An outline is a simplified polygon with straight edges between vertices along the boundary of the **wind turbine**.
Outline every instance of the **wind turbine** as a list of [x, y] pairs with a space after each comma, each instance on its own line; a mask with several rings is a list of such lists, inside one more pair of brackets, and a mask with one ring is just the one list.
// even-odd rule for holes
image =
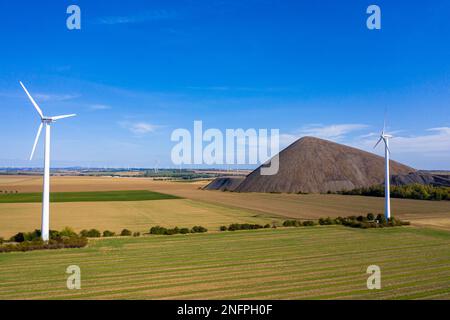
[[390, 175], [389, 158], [390, 154], [389, 143], [389, 139], [393, 137], [393, 136], [385, 133], [386, 125], [386, 121], [384, 121], [383, 129], [380, 135], [380, 139], [378, 141], [375, 145], [374, 148], [376, 148], [381, 141], [383, 141], [385, 145], [385, 217], [387, 221], [391, 218], [390, 201]]
[[30, 157], [30, 160], [32, 160], [41, 131], [45, 124], [45, 133], [44, 156], [44, 166], [43, 187], [42, 210], [42, 217], [41, 234], [43, 241], [49, 241], [49, 213], [50, 169], [50, 132], [51, 124], [56, 121], [62, 119], [75, 116], [76, 114], [63, 115], [50, 117], [45, 116], [35, 101], [21, 81], [19, 81], [26, 94], [41, 118], [41, 123], [38, 129]]

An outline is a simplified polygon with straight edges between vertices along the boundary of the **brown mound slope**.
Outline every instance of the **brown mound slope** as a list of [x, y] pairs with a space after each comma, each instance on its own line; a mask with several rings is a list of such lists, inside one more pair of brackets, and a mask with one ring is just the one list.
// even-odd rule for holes
[[219, 177], [215, 179], [208, 184], [202, 189], [209, 190], [231, 191], [234, 191], [240, 184], [240, 183], [246, 178], [242, 176], [238, 177], [233, 176], [231, 177]]
[[[253, 171], [235, 190], [241, 192], [265, 192], [322, 193], [340, 191], [384, 183], [384, 158], [371, 153], [325, 140], [311, 137], [305, 137], [298, 140], [279, 153], [280, 164], [278, 174], [270, 176], [264, 176], [260, 174], [260, 167]], [[392, 175], [405, 174], [416, 171], [412, 168], [391, 160], [390, 166]]]

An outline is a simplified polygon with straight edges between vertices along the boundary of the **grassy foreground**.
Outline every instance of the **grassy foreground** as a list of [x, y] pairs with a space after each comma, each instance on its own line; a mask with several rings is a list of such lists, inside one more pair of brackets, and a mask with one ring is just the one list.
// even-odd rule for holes
[[[50, 194], [50, 198], [51, 202], [84, 202], [107, 201], [138, 201], [149, 200], [172, 199], [179, 199], [179, 197], [172, 195], [144, 190], [127, 190], [123, 191], [108, 191], [86, 192], [54, 192]], [[0, 203], [31, 203], [42, 202], [42, 193], [17, 193], [13, 194], [0, 194]]]
[[[150, 236], [135, 238], [115, 238], [91, 241], [88, 248], [63, 250], [0, 254], [0, 299], [113, 299], [117, 298], [134, 299], [323, 299], [381, 299], [450, 298], [450, 233], [443, 231], [436, 231], [411, 227], [365, 230], [347, 228], [340, 226], [307, 227], [171, 236]], [[382, 290], [368, 290], [366, 286], [366, 268], [374, 264], [381, 268]], [[65, 269], [70, 265], [78, 265], [81, 269], [81, 290], [67, 290]]]

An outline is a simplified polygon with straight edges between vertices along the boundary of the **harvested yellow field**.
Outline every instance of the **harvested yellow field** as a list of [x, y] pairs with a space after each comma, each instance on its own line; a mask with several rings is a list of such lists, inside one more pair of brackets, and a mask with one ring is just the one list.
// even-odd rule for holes
[[[228, 225], [232, 223], [256, 223], [263, 224], [270, 223], [279, 219], [272, 219], [264, 215], [256, 215], [250, 211], [239, 209], [230, 209], [223, 206], [185, 199], [176, 199], [174, 200], [126, 201], [96, 202], [75, 202], [51, 203], [51, 229], [60, 230], [66, 226], [70, 226], [77, 231], [94, 228], [104, 231], [108, 230], [118, 233], [125, 228], [137, 232], [148, 232], [151, 227], [157, 225], [168, 227], [192, 227], [199, 224], [215, 232], [222, 225]], [[7, 203], [0, 205], [0, 236], [9, 237], [20, 231], [29, 231], [40, 228], [40, 215], [41, 205], [37, 203]]]
[[[150, 190], [180, 196], [184, 198], [231, 209], [241, 210], [266, 216], [277, 216], [281, 218], [316, 219], [327, 216], [331, 217], [366, 214], [370, 212], [375, 213], [383, 213], [384, 202], [382, 198], [371, 197], [316, 194], [301, 195], [295, 194], [239, 193], [201, 190], [202, 185], [208, 182], [197, 182], [193, 183], [185, 182], [157, 181], [147, 178], [78, 177], [59, 177], [52, 177], [52, 191], [58, 192], [79, 191], [135, 190]], [[419, 226], [426, 226], [450, 230], [450, 201], [425, 201], [405, 199], [392, 199], [391, 203], [393, 215]], [[41, 190], [41, 177], [7, 176], [0, 176], [0, 190], [17, 190], [21, 192], [36, 192]], [[0, 203], [0, 214], [5, 211]]]

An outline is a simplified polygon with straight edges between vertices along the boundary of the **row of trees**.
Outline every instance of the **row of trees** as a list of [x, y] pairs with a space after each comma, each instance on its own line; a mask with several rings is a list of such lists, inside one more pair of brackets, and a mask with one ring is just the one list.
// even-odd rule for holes
[[73, 248], [78, 248], [85, 247], [88, 242], [87, 238], [79, 235], [70, 228], [67, 227], [60, 231], [50, 230], [50, 240], [47, 242], [42, 241], [41, 236], [41, 230], [36, 230], [32, 232], [20, 232], [10, 238], [8, 243], [3, 244], [4, 240], [0, 238], [0, 252], [25, 251], [48, 249]]
[[15, 194], [20, 193], [16, 190], [15, 190], [13, 191], [14, 190], [7, 191], [9, 190], [2, 191], [4, 190], [0, 190], [0, 194]]
[[271, 228], [271, 225], [269, 224], [263, 225], [265, 226], [258, 224], [253, 224], [243, 223], [245, 224], [233, 223], [235, 224], [231, 224], [227, 227], [228, 226], [222, 226], [220, 227], [220, 231], [229, 231], [246, 230], [250, 230], [266, 228]]
[[[434, 200], [438, 201], [445, 200], [450, 200], [450, 187], [435, 187], [430, 185], [416, 184], [410, 184], [412, 185], [391, 186], [391, 197], [396, 198], [418, 199], [421, 200]], [[359, 188], [348, 191], [342, 191], [338, 193], [348, 195], [358, 195], [369, 196], [384, 197], [385, 193], [385, 189], [384, 186], [378, 185], [365, 188]]]
[[[84, 237], [95, 238], [103, 236], [104, 237], [111, 237], [116, 236], [116, 233], [108, 230], [106, 230], [102, 233], [98, 230], [97, 229], [93, 229], [87, 230], [85, 229], [80, 232], [80, 235]], [[124, 229], [120, 232], [119, 236], [129, 236], [133, 235], [134, 236], [140, 236], [139, 232], [132, 233], [129, 229]]]
[[[97, 238], [102, 236], [105, 237], [111, 237], [117, 234], [106, 229], [102, 234], [98, 229], [83, 230], [78, 234], [72, 229], [66, 226], [62, 231], [50, 230], [49, 235], [50, 240], [57, 240], [69, 238]], [[19, 243], [27, 241], [36, 241], [41, 239], [41, 230], [35, 230], [32, 232], [20, 232], [16, 234], [9, 239], [10, 242], [15, 242]], [[123, 229], [119, 235], [122, 236], [140, 236], [139, 232], [132, 233], [129, 229]]]
[[199, 233], [203, 233], [208, 231], [205, 227], [201, 226], [195, 226], [190, 229], [188, 228], [177, 228], [179, 227], [171, 228], [167, 228], [159, 226], [156, 226], [151, 228], [149, 232], [150, 234], [159, 235], [171, 235], [178, 234]]
[[307, 220], [302, 222], [303, 221], [295, 220], [287, 220], [283, 222], [283, 226], [286, 227], [294, 227], [309, 226], [313, 226], [317, 224], [317, 223], [311, 220]]
[[[406, 221], [403, 221], [397, 218], [391, 218], [387, 221], [384, 215], [380, 214], [376, 215], [369, 213], [365, 216], [354, 216], [331, 218], [329, 217], [325, 218], [321, 218], [317, 221], [319, 225], [342, 225], [350, 227], [359, 228], [374, 228], [389, 227], [409, 225], [410, 223]], [[313, 226], [317, 224], [313, 221], [303, 221], [303, 222], [296, 220], [287, 220], [283, 222], [283, 226], [288, 227]]]

